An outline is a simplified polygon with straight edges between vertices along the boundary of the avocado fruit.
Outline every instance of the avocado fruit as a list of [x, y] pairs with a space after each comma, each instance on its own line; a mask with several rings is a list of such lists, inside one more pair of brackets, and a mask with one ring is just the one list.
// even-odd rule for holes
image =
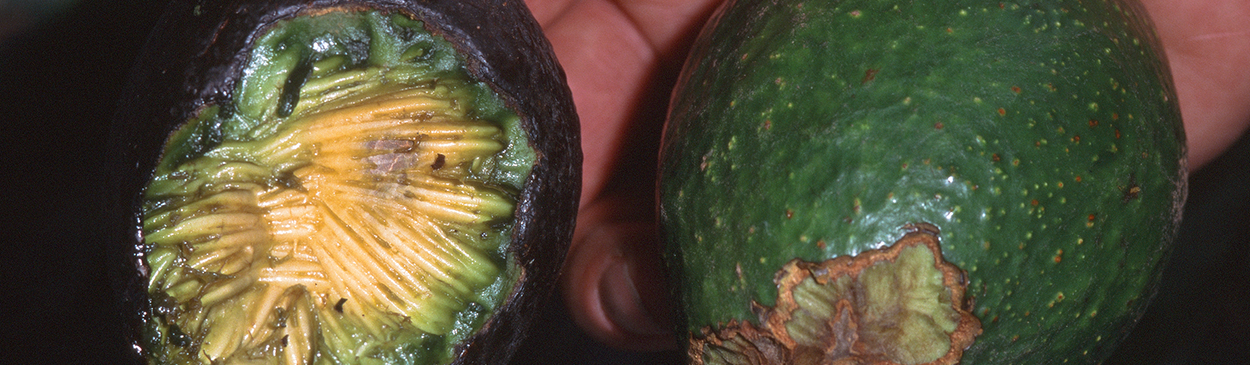
[[1165, 56], [1144, 9], [1137, 2], [1117, 0], [1049, 1], [729, 1], [717, 11], [696, 40], [673, 93], [659, 161], [659, 217], [673, 289], [680, 306], [678, 328], [693, 364], [887, 363], [891, 364], [1098, 363], [1127, 335], [1150, 301], [1178, 229], [1186, 190], [1186, 148], [1182, 122]]
[[581, 158], [578, 121], [565, 78], [544, 35], [523, 2], [502, 0], [444, 1], [355, 0], [203, 1], [177, 0], [169, 4], [137, 60], [114, 117], [110, 141], [110, 226], [122, 240], [114, 243], [113, 273], [136, 362], [182, 364], [235, 363], [334, 364], [506, 364], [528, 332], [540, 304], [552, 293], [573, 230], [580, 187]]

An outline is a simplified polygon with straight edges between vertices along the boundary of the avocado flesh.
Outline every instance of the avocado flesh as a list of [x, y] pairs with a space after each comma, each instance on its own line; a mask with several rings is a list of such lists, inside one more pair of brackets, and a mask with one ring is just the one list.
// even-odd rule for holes
[[761, 326], [733, 321], [723, 328], [706, 328], [691, 344], [690, 354], [693, 364], [833, 364], [850, 363], [949, 364], [957, 362], [962, 352], [980, 332], [980, 323], [958, 299], [964, 296], [964, 271], [940, 259], [941, 253], [935, 227], [923, 225], [908, 228], [910, 232], [894, 245], [854, 256], [844, 256], [816, 263], [796, 259], [789, 262], [775, 276], [779, 294], [774, 308], [755, 308]]
[[507, 295], [520, 275], [507, 252], [515, 202], [535, 159], [517, 118], [486, 86], [468, 77], [456, 52], [448, 43], [401, 15], [372, 12], [324, 11], [279, 22], [257, 40], [232, 105], [207, 107], [172, 136], [145, 196], [143, 228], [152, 313], [150, 357], [162, 363], [260, 362], [275, 363], [447, 363], [453, 356], [453, 346], [474, 334]]
[[1185, 192], [1184, 135], [1168, 70], [1144, 12], [1135, 3], [1118, 1], [1003, 2], [993, 1], [916, 2], [902, 1], [731, 1], [697, 40], [673, 98], [660, 166], [660, 217], [686, 320], [680, 330], [695, 338], [706, 328], [720, 328], [732, 320], [758, 322], [756, 306], [774, 308], [780, 291], [774, 280], [782, 265], [795, 258], [809, 262], [856, 255], [893, 244], [908, 224], [927, 223], [939, 227], [943, 259], [967, 272], [966, 298], [984, 330], [963, 354], [960, 363], [1095, 363], [1107, 356], [1144, 310], [1176, 233]]

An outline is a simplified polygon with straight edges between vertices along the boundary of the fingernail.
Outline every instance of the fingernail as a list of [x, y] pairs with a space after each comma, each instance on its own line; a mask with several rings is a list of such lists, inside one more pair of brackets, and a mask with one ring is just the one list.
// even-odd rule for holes
[[609, 319], [626, 332], [647, 336], [661, 335], [666, 333], [665, 329], [660, 326], [656, 320], [654, 315], [648, 311], [637, 288], [634, 274], [631, 270], [631, 266], [626, 261], [618, 261], [605, 269], [600, 281], [599, 290], [601, 303]]

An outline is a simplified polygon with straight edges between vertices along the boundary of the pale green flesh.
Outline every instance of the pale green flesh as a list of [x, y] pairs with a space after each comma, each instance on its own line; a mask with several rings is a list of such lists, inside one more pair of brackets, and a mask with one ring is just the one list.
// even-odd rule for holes
[[951, 307], [949, 292], [942, 284], [942, 273], [933, 267], [933, 256], [928, 250], [918, 246], [905, 249], [896, 262], [881, 263], [868, 268], [854, 282], [848, 277], [842, 277], [825, 285], [819, 285], [813, 280], [804, 281], [794, 293], [802, 311], [786, 327], [799, 343], [819, 344], [821, 325], [834, 315], [832, 304], [843, 298], [854, 301], [854, 313], [859, 316], [859, 341], [867, 342], [867, 347], [891, 352], [890, 357], [904, 364], [931, 362], [945, 354], [950, 346], [949, 334], [954, 332], [960, 317]]
[[[696, 352], [692, 354], [696, 364], [747, 365], [806, 363], [834, 364], [845, 363], [877, 363], [884, 360], [899, 364], [947, 363], [958, 358], [947, 353], [960, 350], [980, 331], [971, 314], [962, 310], [952, 300], [953, 293], [943, 275], [955, 275], [956, 268], [936, 260], [933, 252], [924, 245], [910, 245], [892, 254], [881, 255], [876, 253], [860, 262], [847, 258], [819, 263], [791, 262], [776, 274], [781, 297], [776, 298], [777, 306], [759, 313], [760, 328], [748, 323], [731, 323], [725, 326], [705, 329], [703, 338], [694, 340]], [[952, 349], [953, 337], [961, 340], [956, 349]]]
[[[147, 191], [143, 225], [153, 311], [149, 357], [159, 363], [445, 363], [451, 360], [453, 346], [475, 333], [510, 291], [518, 273], [507, 254], [515, 201], [535, 159], [518, 120], [485, 86], [468, 78], [450, 44], [425, 32], [419, 23], [397, 15], [334, 12], [280, 23], [258, 41], [229, 115], [211, 106], [171, 137], [165, 154]], [[296, 90], [285, 85], [303, 69], [308, 76]], [[368, 55], [346, 46], [350, 42], [369, 42]]]

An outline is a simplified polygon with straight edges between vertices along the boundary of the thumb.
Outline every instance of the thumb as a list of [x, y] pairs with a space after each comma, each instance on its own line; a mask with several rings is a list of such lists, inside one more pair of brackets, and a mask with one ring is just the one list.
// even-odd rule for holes
[[574, 236], [574, 241], [564, 268], [563, 291], [565, 300], [576, 323], [598, 340], [610, 346], [637, 351], [653, 351], [677, 348], [677, 341], [672, 328], [672, 312], [661, 262], [658, 238], [650, 205], [619, 197], [596, 200], [582, 210]]

